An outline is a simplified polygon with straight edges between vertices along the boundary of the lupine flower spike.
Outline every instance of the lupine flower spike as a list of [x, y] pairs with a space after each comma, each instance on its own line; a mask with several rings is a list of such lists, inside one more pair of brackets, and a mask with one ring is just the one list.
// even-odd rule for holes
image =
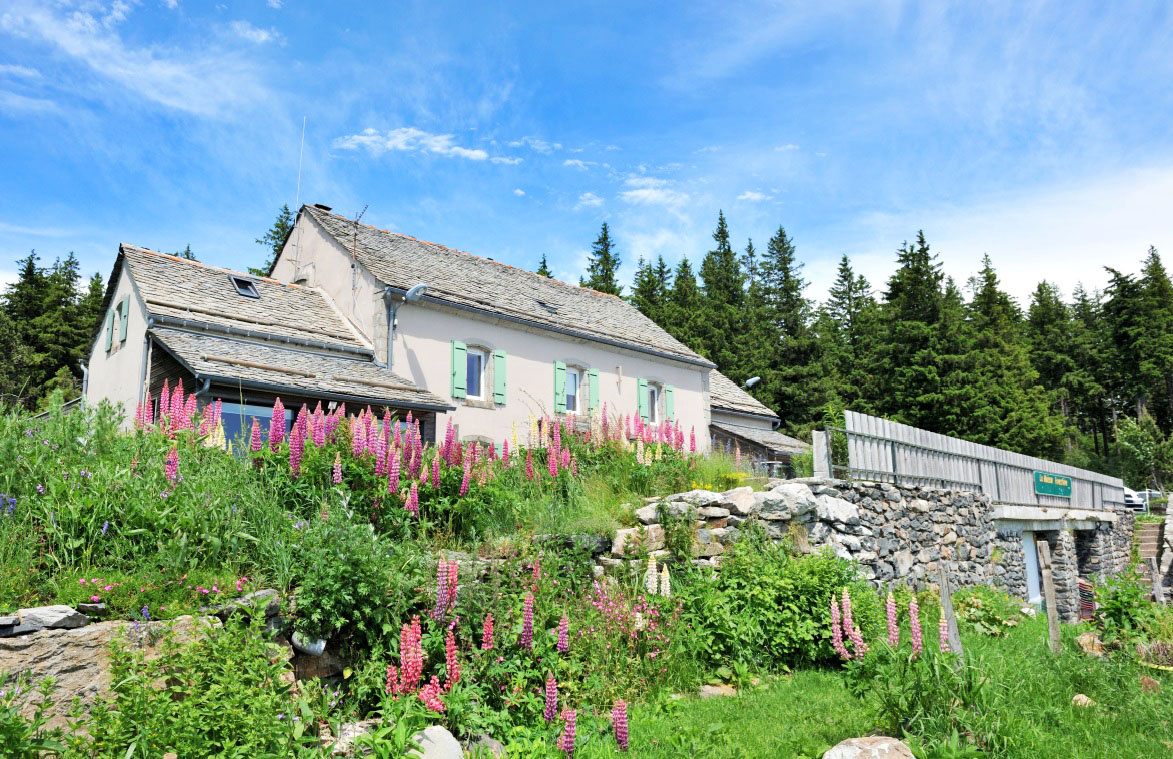
[[897, 622], [897, 610], [895, 598], [891, 591], [888, 593], [886, 601], [886, 607], [888, 631], [888, 642], [890, 647], [894, 649], [899, 645], [899, 630]]
[[645, 574], [645, 590], [650, 595], [657, 595], [659, 578], [656, 560], [654, 556], [649, 555], [647, 562], [647, 566]]
[[944, 653], [952, 653], [952, 648], [949, 639], [949, 635], [948, 624], [944, 612], [943, 607], [940, 614], [938, 626], [939, 638], [939, 644], [940, 650]]
[[560, 653], [566, 653], [569, 648], [569, 632], [568, 628], [569, 622], [567, 614], [564, 613], [559, 623], [557, 636], [556, 650]]
[[563, 712], [562, 716], [565, 721], [564, 729], [558, 743], [558, 748], [569, 756], [573, 755], [575, 748], [576, 726], [576, 711], [572, 709], [568, 709]]
[[333, 484], [342, 484], [342, 465], [340, 452], [337, 452], [333, 468]]
[[481, 646], [482, 650], [492, 650], [494, 646], [493, 635], [494, 637], [494, 620], [491, 613], [486, 615], [483, 625], [482, 638], [482, 642]]
[[546, 722], [553, 722], [556, 718], [558, 714], [557, 708], [558, 694], [556, 681], [552, 672], [547, 675], [544, 693], [544, 704], [543, 717]]
[[611, 713], [613, 729], [618, 747], [622, 751], [626, 753], [629, 749], [628, 721], [627, 714], [627, 706], [625, 701], [621, 699], [616, 702]]
[[661, 596], [665, 598], [671, 598], [671, 581], [669, 571], [667, 564], [663, 564], [661, 568], [659, 590]]
[[833, 649], [844, 659], [851, 660], [851, 655], [847, 650], [843, 643], [843, 633], [841, 625], [841, 619], [838, 601], [833, 594], [830, 601], [831, 625], [831, 634]]
[[914, 656], [921, 653], [923, 646], [923, 633], [920, 620], [918, 603], [915, 595], [913, 595], [909, 603], [910, 629], [912, 649]]
[[533, 633], [534, 597], [531, 591], [525, 598], [523, 609], [523, 627], [519, 643], [524, 648], [530, 649], [532, 646]]

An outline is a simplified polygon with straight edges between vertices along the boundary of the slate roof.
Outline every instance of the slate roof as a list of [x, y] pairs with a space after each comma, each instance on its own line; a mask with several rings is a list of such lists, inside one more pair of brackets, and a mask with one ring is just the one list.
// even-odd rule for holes
[[714, 369], [710, 373], [710, 404], [711, 408], [778, 419], [778, 415], [754, 398], [726, 376]]
[[177, 329], [156, 327], [151, 331], [156, 341], [199, 378], [211, 378], [214, 382], [233, 385], [240, 383], [263, 386], [268, 389], [320, 397], [326, 395], [413, 408], [443, 410], [453, 408], [450, 404], [370, 360], [347, 358]]
[[312, 205], [304, 205], [299, 213], [308, 214], [347, 251], [353, 251], [357, 259], [382, 283], [404, 291], [421, 282], [430, 286], [424, 299], [475, 310], [499, 317], [566, 332], [582, 338], [611, 343], [711, 368], [712, 363], [683, 345], [622, 298], [579, 287], [464, 252], [355, 222]]
[[[150, 314], [174, 317], [218, 326], [250, 331], [268, 339], [295, 338], [369, 353], [371, 347], [347, 324], [339, 311], [322, 291], [315, 288], [289, 284], [167, 255], [124, 243], [114, 270], [107, 298], [111, 295], [121, 267], [127, 266]], [[240, 295], [228, 279], [230, 275], [247, 278], [253, 283], [260, 297], [256, 299]]]
[[802, 441], [775, 431], [721, 422], [712, 422], [711, 426], [729, 434], [762, 446], [772, 451], [787, 453], [803, 453], [809, 449], [810, 445]]

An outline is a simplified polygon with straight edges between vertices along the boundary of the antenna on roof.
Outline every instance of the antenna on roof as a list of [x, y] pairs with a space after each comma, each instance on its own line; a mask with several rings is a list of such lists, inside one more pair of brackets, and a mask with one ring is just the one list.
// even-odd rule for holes
[[[299, 163], [295, 195], [295, 213], [300, 212], [300, 183], [302, 171], [304, 152], [304, 140], [307, 117], [303, 115], [303, 126], [301, 136], [299, 151]], [[294, 251], [293, 258], [294, 278], [296, 279], [300, 256], [299, 255], [299, 249], [300, 227], [298, 227], [298, 234], [293, 246]]]
[[352, 253], [351, 269], [352, 275], [352, 295], [357, 289], [357, 268], [356, 264], [357, 256], [357, 234], [359, 222], [369, 207], [369, 204], [365, 204], [363, 208], [355, 217], [353, 224]]

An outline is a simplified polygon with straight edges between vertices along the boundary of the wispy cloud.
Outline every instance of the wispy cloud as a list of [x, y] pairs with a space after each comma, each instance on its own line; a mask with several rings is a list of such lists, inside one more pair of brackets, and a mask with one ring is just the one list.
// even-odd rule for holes
[[793, 143], [789, 143], [780, 145], [775, 148], [775, 151], [780, 152], [787, 152], [796, 150], [800, 149], [798, 145]]
[[375, 155], [390, 151], [415, 152], [431, 153], [447, 157], [457, 157], [477, 161], [483, 161], [489, 158], [487, 152], [481, 149], [472, 149], [456, 145], [452, 134], [435, 134], [413, 127], [402, 127], [382, 132], [369, 127], [359, 134], [340, 137], [334, 140], [333, 144], [335, 148], [347, 150], [364, 149]]
[[592, 161], [586, 161], [579, 159], [567, 159], [563, 161], [563, 166], [575, 168], [581, 170], [586, 170], [592, 166], [597, 165]]
[[575, 208], [576, 210], [581, 208], [592, 207], [598, 207], [602, 206], [604, 202], [603, 198], [591, 192], [586, 192], [579, 195]]
[[500, 156], [495, 156], [490, 159], [492, 163], [498, 164], [513, 165], [521, 164], [524, 159], [520, 157]]
[[628, 203], [636, 205], [650, 205], [661, 206], [671, 209], [677, 209], [689, 201], [689, 196], [685, 193], [670, 188], [667, 180], [649, 177], [637, 176], [628, 178], [624, 183], [629, 189], [620, 193], [620, 198]]
[[509, 141], [508, 147], [528, 147], [536, 152], [544, 154], [549, 154], [563, 147], [561, 143], [554, 142], [550, 142], [537, 138], [528, 136], [517, 140]]
[[41, 73], [35, 69], [13, 64], [0, 64], [0, 76], [15, 78], [33, 79], [37, 79], [41, 78]]
[[[107, 9], [87, 4], [75, 10], [67, 6], [20, 5], [0, 15], [0, 29], [16, 36], [48, 44], [102, 78], [111, 81], [144, 98], [170, 108], [205, 116], [222, 116], [267, 100], [267, 94], [252, 64], [233, 51], [203, 47], [185, 50], [169, 49], [159, 46], [139, 47], [126, 43], [115, 29], [130, 14], [131, 6], [124, 2], [116, 2]], [[93, 88], [87, 87], [78, 90], [89, 96]]]
[[245, 40], [258, 44], [264, 44], [279, 39], [279, 34], [274, 28], [266, 29], [257, 27], [245, 20], [235, 20], [230, 25], [231, 31], [237, 36]]
[[281, 9], [283, 4], [282, 0], [267, 0], [267, 4], [269, 8], [276, 9]]
[[747, 190], [738, 195], [736, 199], [740, 201], [758, 202], [766, 200], [770, 197], [760, 192]]
[[0, 111], [29, 113], [34, 112], [51, 112], [60, 110], [58, 104], [49, 99], [31, 97], [8, 91], [0, 90]]
[[513, 191], [513, 194], [518, 197], [523, 197], [526, 195], [525, 191], [519, 188], [515, 188]]

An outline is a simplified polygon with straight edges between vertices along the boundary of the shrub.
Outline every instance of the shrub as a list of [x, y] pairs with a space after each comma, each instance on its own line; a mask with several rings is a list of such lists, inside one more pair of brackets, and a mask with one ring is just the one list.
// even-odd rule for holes
[[1095, 590], [1097, 603], [1096, 621], [1106, 641], [1133, 638], [1140, 634], [1153, 618], [1153, 606], [1148, 599], [1148, 590], [1133, 566], [1128, 570], [1097, 585]]
[[958, 590], [953, 598], [955, 611], [958, 620], [966, 623], [982, 634], [998, 637], [1006, 635], [1009, 628], [1016, 626], [1021, 619], [1021, 603], [1001, 592], [987, 586], [976, 586]]
[[[34, 690], [27, 672], [10, 680], [8, 673], [0, 671], [0, 755], [12, 759], [37, 759], [43, 755], [55, 753], [65, 748], [60, 742], [62, 731], [45, 729], [46, 714], [53, 704], [51, 697], [53, 686], [51, 679], [43, 680]], [[20, 708], [28, 698], [35, 695], [40, 696], [31, 718], [25, 718], [20, 713]]]

